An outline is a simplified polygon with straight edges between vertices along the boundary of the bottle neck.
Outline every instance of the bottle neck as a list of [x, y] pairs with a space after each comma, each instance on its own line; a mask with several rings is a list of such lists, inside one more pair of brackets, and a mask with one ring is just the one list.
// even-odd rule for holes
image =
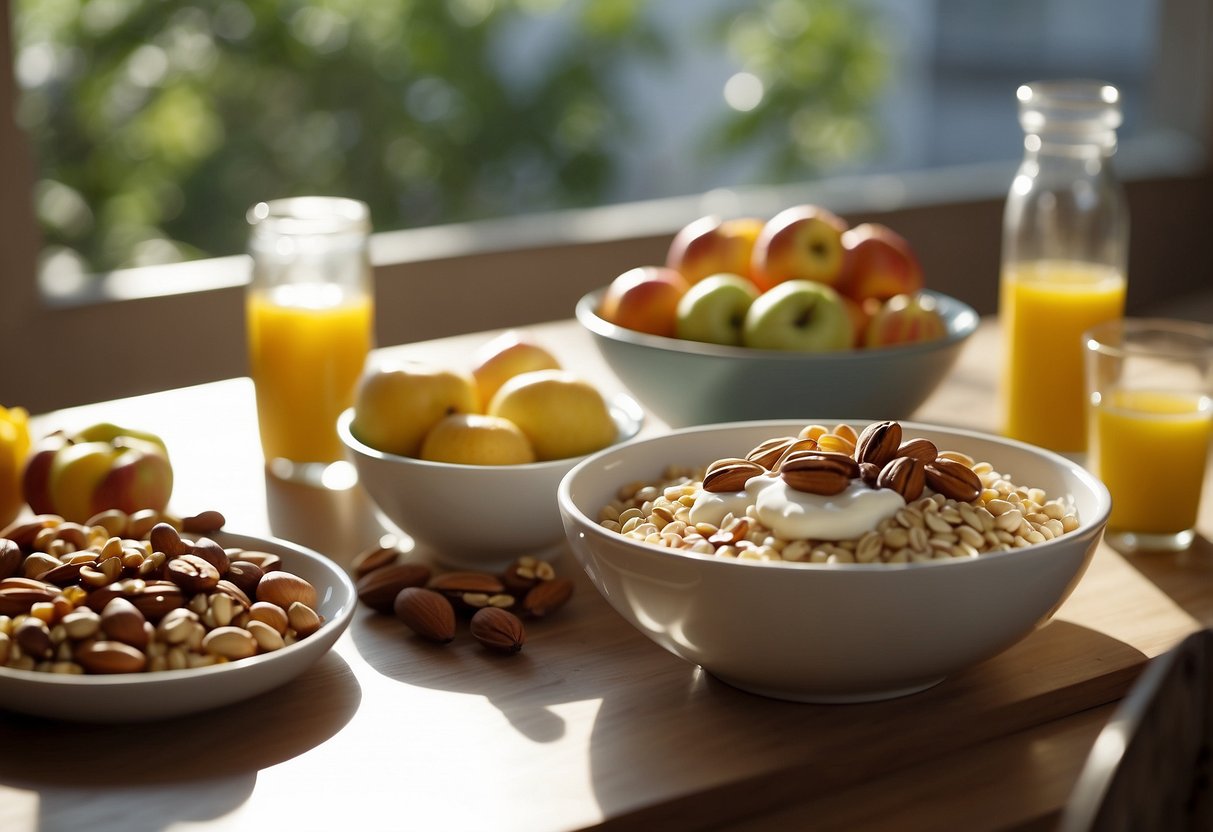
[[1068, 132], [1054, 132], [1043, 131], [1026, 133], [1024, 139], [1024, 148], [1025, 160], [1046, 156], [1079, 159], [1106, 159], [1115, 154], [1117, 145], [1116, 135], [1114, 131], [1089, 132], [1080, 134]]

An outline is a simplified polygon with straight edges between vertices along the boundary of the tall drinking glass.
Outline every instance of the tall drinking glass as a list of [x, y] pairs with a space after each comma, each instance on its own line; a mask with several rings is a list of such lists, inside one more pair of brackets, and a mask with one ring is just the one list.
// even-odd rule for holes
[[353, 403], [355, 389], [373, 342], [373, 293], [368, 251], [370, 224], [368, 206], [356, 200], [325, 197], [300, 197], [257, 203], [248, 212], [253, 269], [246, 305], [250, 368], [255, 387], [261, 441], [269, 470], [278, 477], [331, 487], [346, 487], [355, 480], [335, 428], [338, 414]]
[[1085, 335], [1087, 391], [1090, 398], [1089, 462], [1110, 491], [1113, 503], [1107, 534], [1110, 539], [1132, 549], [1177, 550], [1187, 548], [1193, 541], [1213, 433], [1213, 327], [1192, 322], [1156, 319], [1128, 319], [1108, 322], [1089, 330]]

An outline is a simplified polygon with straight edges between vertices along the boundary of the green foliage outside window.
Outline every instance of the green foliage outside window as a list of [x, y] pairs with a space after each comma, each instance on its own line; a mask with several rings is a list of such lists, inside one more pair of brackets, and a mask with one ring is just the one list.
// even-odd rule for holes
[[[49, 252], [72, 252], [86, 272], [238, 252], [245, 244], [244, 211], [257, 200], [299, 194], [341, 194], [367, 201], [378, 229], [400, 228], [598, 204], [606, 198], [619, 165], [616, 149], [635, 132], [636, 118], [615, 82], [621, 66], [639, 66], [658, 75], [677, 57], [675, 44], [651, 18], [655, 4], [634, 0], [18, 0], [15, 13], [21, 123], [29, 130], [40, 170], [36, 204]], [[874, 142], [870, 112], [886, 68], [873, 25], [861, 6], [839, 0], [735, 0], [697, 32], [763, 85], [761, 100], [745, 112], [721, 104], [698, 147], [688, 149], [688, 163], [707, 166], [740, 151], [759, 155], [762, 181], [788, 181], [867, 152]], [[509, 40], [536, 21], [552, 27], [539, 68], [518, 79], [507, 70]], [[699, 13], [695, 0], [680, 0], [688, 16]]]

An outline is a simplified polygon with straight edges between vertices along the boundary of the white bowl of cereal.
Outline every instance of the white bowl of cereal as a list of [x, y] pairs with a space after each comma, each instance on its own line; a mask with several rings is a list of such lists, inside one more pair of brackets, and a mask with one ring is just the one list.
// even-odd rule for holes
[[[572, 550], [596, 587], [613, 608], [652, 641], [737, 688], [776, 698], [819, 703], [869, 701], [916, 693], [959, 671], [1000, 653], [1049, 620], [1082, 576], [1103, 532], [1111, 505], [1107, 489], [1082, 467], [1052, 452], [991, 435], [924, 424], [851, 422], [852, 433], [830, 420], [813, 429], [811, 421], [760, 421], [696, 427], [630, 442], [593, 455], [571, 470], [559, 486], [558, 502]], [[707, 493], [701, 488], [705, 469], [713, 472]], [[789, 454], [786, 446], [807, 435]]]

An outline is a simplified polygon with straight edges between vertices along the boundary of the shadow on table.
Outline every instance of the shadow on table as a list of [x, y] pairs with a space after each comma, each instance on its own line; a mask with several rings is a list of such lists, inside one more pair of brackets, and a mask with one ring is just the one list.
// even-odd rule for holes
[[[331, 651], [303, 674], [283, 686], [237, 703], [196, 714], [155, 721], [126, 724], [71, 723], [0, 711], [0, 783], [36, 792], [40, 802], [38, 830], [87, 829], [99, 822], [89, 796], [129, 793], [130, 818], [105, 818], [105, 822], [132, 831], [165, 829], [184, 821], [204, 821], [222, 817], [249, 799], [259, 771], [305, 753], [336, 735], [351, 720], [361, 700], [361, 689], [346, 661]], [[152, 791], [161, 796], [167, 791], [180, 791], [176, 815], [165, 815], [161, 810], [171, 802], [156, 799], [156, 817], [141, 816], [139, 794]]]
[[1175, 602], [1181, 608], [1204, 626], [1213, 626], [1213, 599], [1208, 590], [1213, 584], [1213, 541], [1199, 533], [1190, 547], [1184, 551], [1176, 552], [1116, 550], [1123, 556], [1124, 560]]

